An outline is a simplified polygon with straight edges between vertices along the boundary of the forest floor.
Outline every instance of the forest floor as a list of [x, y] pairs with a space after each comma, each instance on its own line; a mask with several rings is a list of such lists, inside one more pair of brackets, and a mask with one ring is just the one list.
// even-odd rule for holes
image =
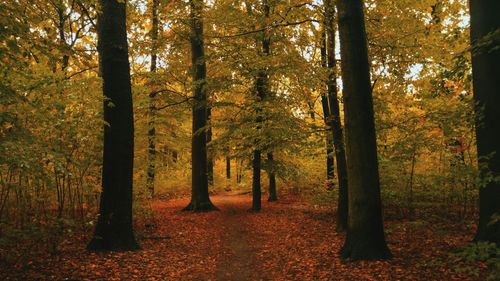
[[[70, 238], [60, 246], [57, 254], [33, 252], [28, 259], [9, 265], [0, 262], [0, 280], [7, 280], [485, 280], [485, 265], [480, 263], [464, 264], [450, 253], [467, 244], [472, 234], [472, 228], [463, 223], [444, 226], [428, 221], [404, 221], [390, 218], [386, 220], [387, 241], [394, 255], [393, 260], [373, 262], [346, 262], [339, 259], [338, 252], [345, 237], [335, 231], [335, 216], [331, 210], [305, 201], [295, 196], [285, 196], [277, 202], [263, 202], [262, 211], [258, 213], [247, 211], [251, 204], [251, 197], [247, 194], [224, 193], [212, 196], [212, 201], [221, 211], [201, 213], [180, 212], [181, 208], [187, 205], [189, 199], [155, 200], [150, 204], [154, 215], [145, 222], [138, 222], [138, 239], [142, 249], [134, 252], [116, 253], [90, 253], [85, 250], [85, 238]], [[476, 277], [469, 274], [473, 271], [480, 272]]]

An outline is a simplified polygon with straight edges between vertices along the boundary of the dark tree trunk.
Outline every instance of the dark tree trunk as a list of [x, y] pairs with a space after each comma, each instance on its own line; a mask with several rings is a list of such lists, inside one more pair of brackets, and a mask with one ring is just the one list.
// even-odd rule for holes
[[[252, 206], [252, 210], [257, 211], [261, 210], [261, 183], [260, 181], [261, 177], [260, 173], [261, 167], [261, 153], [260, 149], [256, 149], [253, 154], [252, 165], [253, 170], [252, 185], [253, 199]], [[268, 78], [267, 70], [265, 68], [258, 71], [256, 79], [257, 101], [259, 103], [265, 99], [267, 90]], [[268, 56], [270, 52], [270, 41], [265, 30], [262, 33], [262, 52], [263, 56]], [[267, 0], [263, 0], [263, 4], [264, 20], [265, 21], [269, 18], [270, 10], [269, 4]], [[257, 121], [259, 129], [262, 121], [261, 111], [258, 105], [257, 114], [258, 114]]]
[[[261, 149], [255, 149], [253, 153], [252, 166], [252, 195], [253, 193], [252, 210], [255, 211], [259, 211], [261, 208]], [[261, 73], [259, 73], [256, 82], [257, 86], [258, 98], [257, 102], [260, 103], [264, 96], [266, 77]], [[261, 128], [262, 118], [260, 109], [258, 109], [258, 116], [256, 121], [259, 130]], [[257, 146], [259, 141], [256, 140]]]
[[[498, 40], [490, 43], [481, 42], [487, 34], [500, 30], [500, 0], [470, 0], [471, 30], [471, 40], [473, 44], [480, 43], [487, 44], [479, 48], [473, 45], [472, 64], [474, 99], [477, 105], [476, 115], [476, 125], [477, 145], [480, 173], [483, 179], [488, 175], [499, 178], [500, 174], [500, 98], [498, 82], [500, 75], [500, 50], [492, 48], [498, 45]], [[475, 241], [489, 241], [500, 245], [500, 221], [493, 222], [493, 217], [500, 214], [500, 182], [490, 181], [480, 188], [479, 201], [479, 221]]]
[[242, 182], [243, 172], [243, 162], [244, 161], [240, 160], [236, 162], [236, 176], [237, 184], [240, 184]]
[[260, 172], [261, 166], [261, 153], [259, 150], [255, 150], [253, 154], [252, 165], [253, 172], [252, 183], [252, 208], [250, 208], [254, 211], [260, 211], [261, 207], [261, 176]]
[[171, 152], [172, 157], [172, 161], [175, 163], [177, 163], [178, 159], [178, 152], [174, 150]]
[[310, 118], [314, 121], [316, 117], [316, 115], [314, 109], [315, 105], [314, 101], [308, 101], [308, 103]]
[[228, 156], [226, 156], [226, 178], [229, 179], [231, 178], [231, 158]]
[[376, 260], [390, 258], [391, 254], [386, 244], [383, 227], [378, 166], [373, 104], [371, 92], [370, 73], [364, 17], [362, 0], [337, 0], [337, 4], [341, 47], [342, 65], [342, 75], [344, 90], [345, 119], [347, 142], [347, 150], [349, 186], [349, 213], [347, 235], [342, 249], [340, 253], [341, 257], [353, 260]]
[[[153, 89], [149, 94], [148, 119], [148, 148], [147, 161], [148, 165], [147, 170], [147, 177], [146, 186], [150, 196], [153, 197], [154, 195], [155, 170], [156, 152], [156, 130], [155, 126], [156, 112], [155, 99], [156, 91]], [[151, 60], [150, 71], [153, 76], [156, 73], [157, 67], [157, 51], [158, 29], [158, 8], [159, 0], [152, 0], [152, 17], [151, 42], [152, 46], [151, 53]]]
[[132, 216], [134, 141], [134, 130], [130, 72], [126, 31], [126, 3], [113, 0], [101, 0], [101, 13], [99, 17], [99, 49], [102, 60], [102, 72], [104, 100], [104, 120], [110, 125], [104, 127], [104, 143], [102, 181], [102, 190], [100, 200], [100, 210], [94, 236], [87, 248], [94, 251], [109, 250], [123, 251], [139, 249], [133, 233]]
[[328, 97], [330, 108], [331, 125], [333, 136], [333, 142], [335, 150], [335, 157], [337, 164], [337, 174], [339, 185], [338, 207], [337, 214], [337, 231], [343, 231], [347, 229], [348, 211], [348, 182], [347, 167], [345, 151], [343, 130], [341, 122], [338, 93], [336, 67], [335, 46], [335, 22], [334, 24], [335, 10], [334, 5], [331, 4], [331, 0], [326, 0], [325, 3], [326, 10], [325, 10], [327, 41], [327, 65], [329, 70], [328, 81]]
[[191, 34], [190, 38], [192, 54], [193, 80], [193, 96], [194, 100], [193, 104], [192, 133], [192, 192], [191, 201], [188, 206], [183, 209], [186, 211], [207, 211], [216, 209], [214, 205], [210, 201], [208, 189], [207, 164], [207, 134], [205, 128], [207, 124], [207, 105], [206, 82], [206, 68], [204, 52], [202, 11], [203, 9], [203, 0], [190, 0], [191, 18]]
[[[68, 7], [62, 3], [61, 4], [61, 5], [56, 8], [56, 11], [58, 15], [59, 22], [58, 27], [60, 44], [62, 49], [68, 49], [69, 47], [66, 41], [65, 31], [65, 27], [67, 18], [66, 14], [66, 10]], [[65, 54], [64, 54], [61, 61], [61, 71], [65, 71], [69, 64], [69, 59], [70, 59], [69, 55]]]
[[[322, 90], [321, 96], [321, 100], [324, 118], [324, 122], [327, 129], [326, 132], [326, 160], [327, 182], [327, 189], [333, 189], [334, 171], [333, 145], [333, 135], [331, 134], [332, 126], [331, 112], [328, 98], [326, 90]], [[326, 24], [324, 24], [321, 36], [321, 65], [323, 68], [327, 68], [327, 58], [326, 35]]]
[[[209, 149], [208, 153], [207, 166], [207, 170], [208, 184], [212, 186], [214, 185], [214, 160], [213, 153], [212, 149]], [[212, 140], [212, 128], [210, 123], [211, 119], [211, 108], [209, 105], [207, 108], [207, 118], [209, 126], [208, 125], [207, 134], [207, 144], [211, 142]]]
[[275, 169], [274, 164], [274, 160], [273, 153], [267, 153], [268, 167], [269, 187], [269, 194], [268, 201], [272, 202], [273, 201], [277, 201], [278, 199], [277, 195], [276, 180], [274, 169]]

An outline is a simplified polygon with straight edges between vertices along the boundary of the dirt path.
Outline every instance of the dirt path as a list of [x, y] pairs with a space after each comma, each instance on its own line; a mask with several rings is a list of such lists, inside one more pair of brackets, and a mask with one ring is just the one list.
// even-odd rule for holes
[[245, 226], [244, 222], [248, 220], [250, 213], [246, 211], [245, 206], [237, 204], [242, 200], [234, 194], [229, 193], [215, 197], [214, 201], [224, 214], [224, 225], [222, 226], [224, 230], [223, 236], [224, 254], [222, 259], [217, 263], [216, 272], [216, 276], [217, 280], [232, 280], [236, 281], [245, 280], [250, 280], [255, 269], [255, 265], [254, 250], [249, 242], [249, 233]]
[[454, 267], [465, 267], [449, 255], [451, 251], [466, 244], [470, 239], [472, 232], [466, 225], [460, 224], [445, 234], [436, 235], [438, 225], [425, 222], [425, 227], [396, 220], [386, 220], [387, 240], [395, 258], [389, 261], [348, 263], [340, 260], [337, 254], [343, 242], [343, 236], [335, 232], [335, 215], [332, 210], [318, 207], [293, 196], [281, 197], [279, 201], [271, 203], [263, 201], [261, 213], [247, 212], [251, 205], [250, 195], [223, 194], [210, 197], [220, 211], [201, 213], [180, 212], [188, 203], [188, 198], [172, 200], [156, 200], [150, 205], [157, 228], [146, 227], [152, 218], [138, 215], [136, 225], [137, 237], [142, 249], [134, 252], [114, 253], [89, 253], [84, 249], [88, 238], [76, 235], [66, 237], [57, 255], [50, 255], [42, 244], [29, 244], [28, 254], [7, 260], [1, 258], [13, 250], [0, 248], [0, 280], [201, 280], [369, 280], [485, 280], [484, 275], [475, 277], [455, 271]]

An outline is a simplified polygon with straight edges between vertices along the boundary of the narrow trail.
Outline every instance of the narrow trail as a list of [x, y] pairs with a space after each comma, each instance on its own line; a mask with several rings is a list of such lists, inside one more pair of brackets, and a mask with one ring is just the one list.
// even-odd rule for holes
[[89, 253], [84, 248], [89, 239], [80, 235], [68, 236], [60, 246], [57, 255], [50, 255], [41, 245], [39, 249], [34, 248], [31, 255], [7, 265], [0, 258], [0, 280], [184, 280], [206, 281], [211, 280], [231, 281], [262, 280], [459, 280], [484, 280], [484, 276], [473, 277], [454, 271], [458, 261], [450, 258], [449, 252], [466, 244], [472, 234], [465, 226], [441, 237], [436, 237], [432, 224], [425, 228], [404, 224], [398, 220], [386, 221], [387, 239], [395, 258], [389, 261], [352, 263], [341, 261], [337, 254], [343, 242], [343, 235], [335, 232], [335, 215], [332, 209], [327, 209], [308, 203], [296, 196], [284, 196], [277, 202], [262, 201], [262, 212], [247, 212], [251, 205], [251, 195], [224, 193], [210, 197], [220, 211], [197, 213], [180, 211], [188, 204], [189, 198], [170, 200], [154, 200], [150, 208], [157, 227], [146, 227], [151, 221], [151, 217], [137, 216], [136, 227], [137, 237], [142, 249], [134, 252]]
[[223, 213], [225, 217], [223, 226], [220, 226], [224, 229], [223, 238], [224, 250], [224, 255], [222, 259], [218, 261], [216, 269], [216, 276], [217, 280], [232, 280], [236, 281], [245, 280], [250, 280], [255, 269], [255, 265], [254, 250], [249, 242], [249, 232], [245, 226], [245, 222], [250, 214], [245, 210], [245, 206], [241, 206], [236, 199], [238, 195], [228, 193], [215, 197], [214, 201]]

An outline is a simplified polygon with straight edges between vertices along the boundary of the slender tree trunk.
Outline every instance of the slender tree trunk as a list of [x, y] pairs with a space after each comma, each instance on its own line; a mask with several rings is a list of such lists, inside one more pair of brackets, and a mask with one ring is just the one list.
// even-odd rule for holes
[[[56, 9], [58, 16], [59, 23], [58, 26], [59, 37], [61, 48], [66, 49], [68, 48], [68, 45], [66, 41], [65, 28], [67, 17], [65, 13], [67, 8], [65, 4], [61, 1]], [[65, 71], [69, 64], [69, 59], [70, 59], [69, 55], [65, 54], [64, 54], [61, 61], [61, 71]]]
[[335, 150], [335, 157], [337, 164], [337, 174], [339, 185], [338, 207], [337, 214], [337, 231], [343, 231], [347, 229], [348, 219], [348, 181], [346, 157], [345, 151], [343, 130], [340, 115], [340, 108], [338, 94], [336, 67], [335, 42], [335, 24], [334, 20], [335, 16], [335, 9], [333, 4], [331, 4], [331, 0], [325, 0], [325, 15], [326, 21], [327, 45], [327, 65], [329, 70], [328, 81], [328, 97], [330, 108], [331, 125], [333, 136], [333, 142]]
[[278, 199], [277, 195], [276, 180], [274, 169], [275, 169], [274, 164], [274, 160], [273, 153], [267, 153], [267, 157], [269, 165], [268, 169], [269, 183], [269, 194], [268, 201], [272, 202], [273, 201], [277, 201]]
[[[327, 92], [328, 91], [322, 90], [321, 96], [321, 100], [324, 118], [324, 122], [326, 127], [326, 160], [327, 182], [327, 189], [333, 189], [334, 171], [333, 145], [333, 137], [331, 133], [332, 127], [331, 120], [331, 112]], [[321, 39], [321, 64], [323, 68], [327, 69], [327, 59], [326, 36], [326, 25], [325, 23], [322, 30]]]
[[[260, 173], [261, 167], [261, 153], [260, 149], [256, 149], [253, 153], [252, 166], [253, 170], [252, 185], [253, 200], [252, 205], [252, 211], [259, 211], [261, 208], [261, 183], [260, 181], [261, 177]], [[258, 71], [256, 79], [257, 101], [259, 103], [265, 99], [267, 91], [268, 77], [267, 71], [265, 68]], [[268, 56], [270, 53], [270, 41], [266, 31], [264, 30], [262, 33], [262, 52], [263, 56]], [[265, 21], [269, 18], [270, 10], [268, 0], [263, 0], [263, 4], [264, 20]], [[261, 111], [262, 110], [258, 109], [258, 116], [256, 121], [260, 129], [262, 121]]]
[[183, 209], [186, 211], [207, 211], [216, 209], [214, 205], [210, 201], [208, 189], [207, 162], [207, 134], [205, 128], [207, 124], [207, 104], [206, 81], [206, 67], [204, 51], [203, 26], [202, 16], [203, 6], [203, 0], [190, 0], [191, 18], [191, 35], [190, 39], [192, 54], [193, 78], [193, 96], [194, 100], [193, 104], [192, 133], [192, 192], [191, 201], [188, 206]]
[[134, 236], [132, 221], [132, 202], [134, 146], [134, 130], [130, 70], [126, 29], [126, 3], [113, 0], [101, 0], [101, 13], [99, 17], [99, 27], [98, 34], [102, 64], [103, 93], [105, 97], [104, 104], [104, 120], [110, 125], [104, 127], [104, 145], [102, 179], [102, 189], [100, 201], [100, 211], [93, 239], [89, 242], [88, 249], [97, 251], [104, 250], [112, 250], [121, 251], [139, 249]]
[[[252, 165], [252, 206], [251, 210], [256, 211], [260, 211], [261, 207], [261, 150], [256, 148], [253, 152]], [[258, 98], [257, 102], [260, 103], [263, 97], [263, 83], [265, 83], [265, 79], [260, 72], [256, 81], [257, 86]], [[260, 130], [262, 121], [261, 111], [262, 110], [258, 109], [258, 116], [256, 121], [258, 125], [257, 125]], [[256, 140], [257, 146], [258, 144], [258, 140]]]
[[226, 156], [226, 178], [229, 179], [231, 178], [231, 158], [228, 156]]
[[[214, 160], [213, 153], [212, 149], [209, 149], [208, 153], [207, 166], [208, 185], [213, 186], [214, 184]], [[211, 108], [209, 105], [207, 108], [207, 118], [209, 125], [207, 131], [207, 144], [211, 142], [212, 140], [212, 128], [210, 123], [212, 116], [211, 112]]]
[[241, 160], [237, 160], [236, 163], [236, 176], [237, 184], [240, 184], [242, 182], [243, 172], [243, 161]]
[[178, 159], [178, 152], [174, 150], [171, 152], [172, 158], [173, 163], [177, 163]]
[[376, 260], [389, 258], [391, 254], [386, 244], [383, 228], [379, 178], [373, 104], [371, 92], [370, 73], [364, 17], [362, 0], [337, 0], [337, 4], [341, 47], [342, 65], [342, 75], [344, 90], [345, 122], [346, 126], [348, 170], [349, 184], [348, 194], [349, 212], [347, 235], [342, 249], [340, 253], [341, 257], [353, 260]]
[[[485, 178], [494, 177], [498, 178], [500, 174], [500, 96], [498, 88], [498, 77], [500, 77], [500, 50], [492, 48], [498, 45], [498, 40], [488, 43], [484, 42], [484, 37], [492, 32], [499, 32], [500, 24], [500, 0], [470, 0], [471, 29], [472, 53], [472, 65], [474, 96], [476, 104], [476, 127], [477, 145], [480, 173], [484, 185], [480, 187], [479, 202], [479, 221], [475, 241], [489, 241], [500, 245], [500, 221], [493, 216], [500, 216], [500, 182], [491, 180], [487, 182]], [[478, 41], [482, 47], [478, 48]]]
[[308, 102], [309, 112], [310, 118], [314, 121], [316, 117], [316, 115], [314, 109], [315, 105], [314, 101], [308, 101], [307, 104]]
[[[270, 202], [278, 200], [277, 193], [275, 170], [274, 163], [273, 152], [268, 152], [267, 157], [269, 166], [267, 171], [269, 180], [269, 188], [268, 201]], [[270, 56], [270, 39], [269, 35], [264, 32], [262, 42], [263, 56]], [[263, 84], [264, 88], [263, 90], [262, 99], [267, 98], [271, 98], [272, 94], [270, 90], [269, 80], [267, 71], [265, 71], [265, 83]], [[264, 6], [264, 13], [266, 22], [270, 15], [270, 9], [269, 2], [266, 0], [263, 2]], [[314, 119], [314, 112], [312, 109], [311, 114], [311, 118]]]
[[[156, 112], [155, 100], [156, 92], [154, 88], [149, 94], [148, 119], [148, 157], [147, 161], [148, 165], [147, 170], [147, 179], [146, 186], [150, 196], [153, 197], [155, 189], [154, 187], [155, 179], [155, 172], [156, 150], [155, 146], [156, 144], [156, 130], [155, 126]], [[157, 51], [158, 29], [158, 10], [159, 0], [152, 0], [152, 23], [151, 36], [152, 42], [150, 71], [153, 76], [156, 72], [157, 68]], [[152, 85], [155, 83], [151, 83]]]

